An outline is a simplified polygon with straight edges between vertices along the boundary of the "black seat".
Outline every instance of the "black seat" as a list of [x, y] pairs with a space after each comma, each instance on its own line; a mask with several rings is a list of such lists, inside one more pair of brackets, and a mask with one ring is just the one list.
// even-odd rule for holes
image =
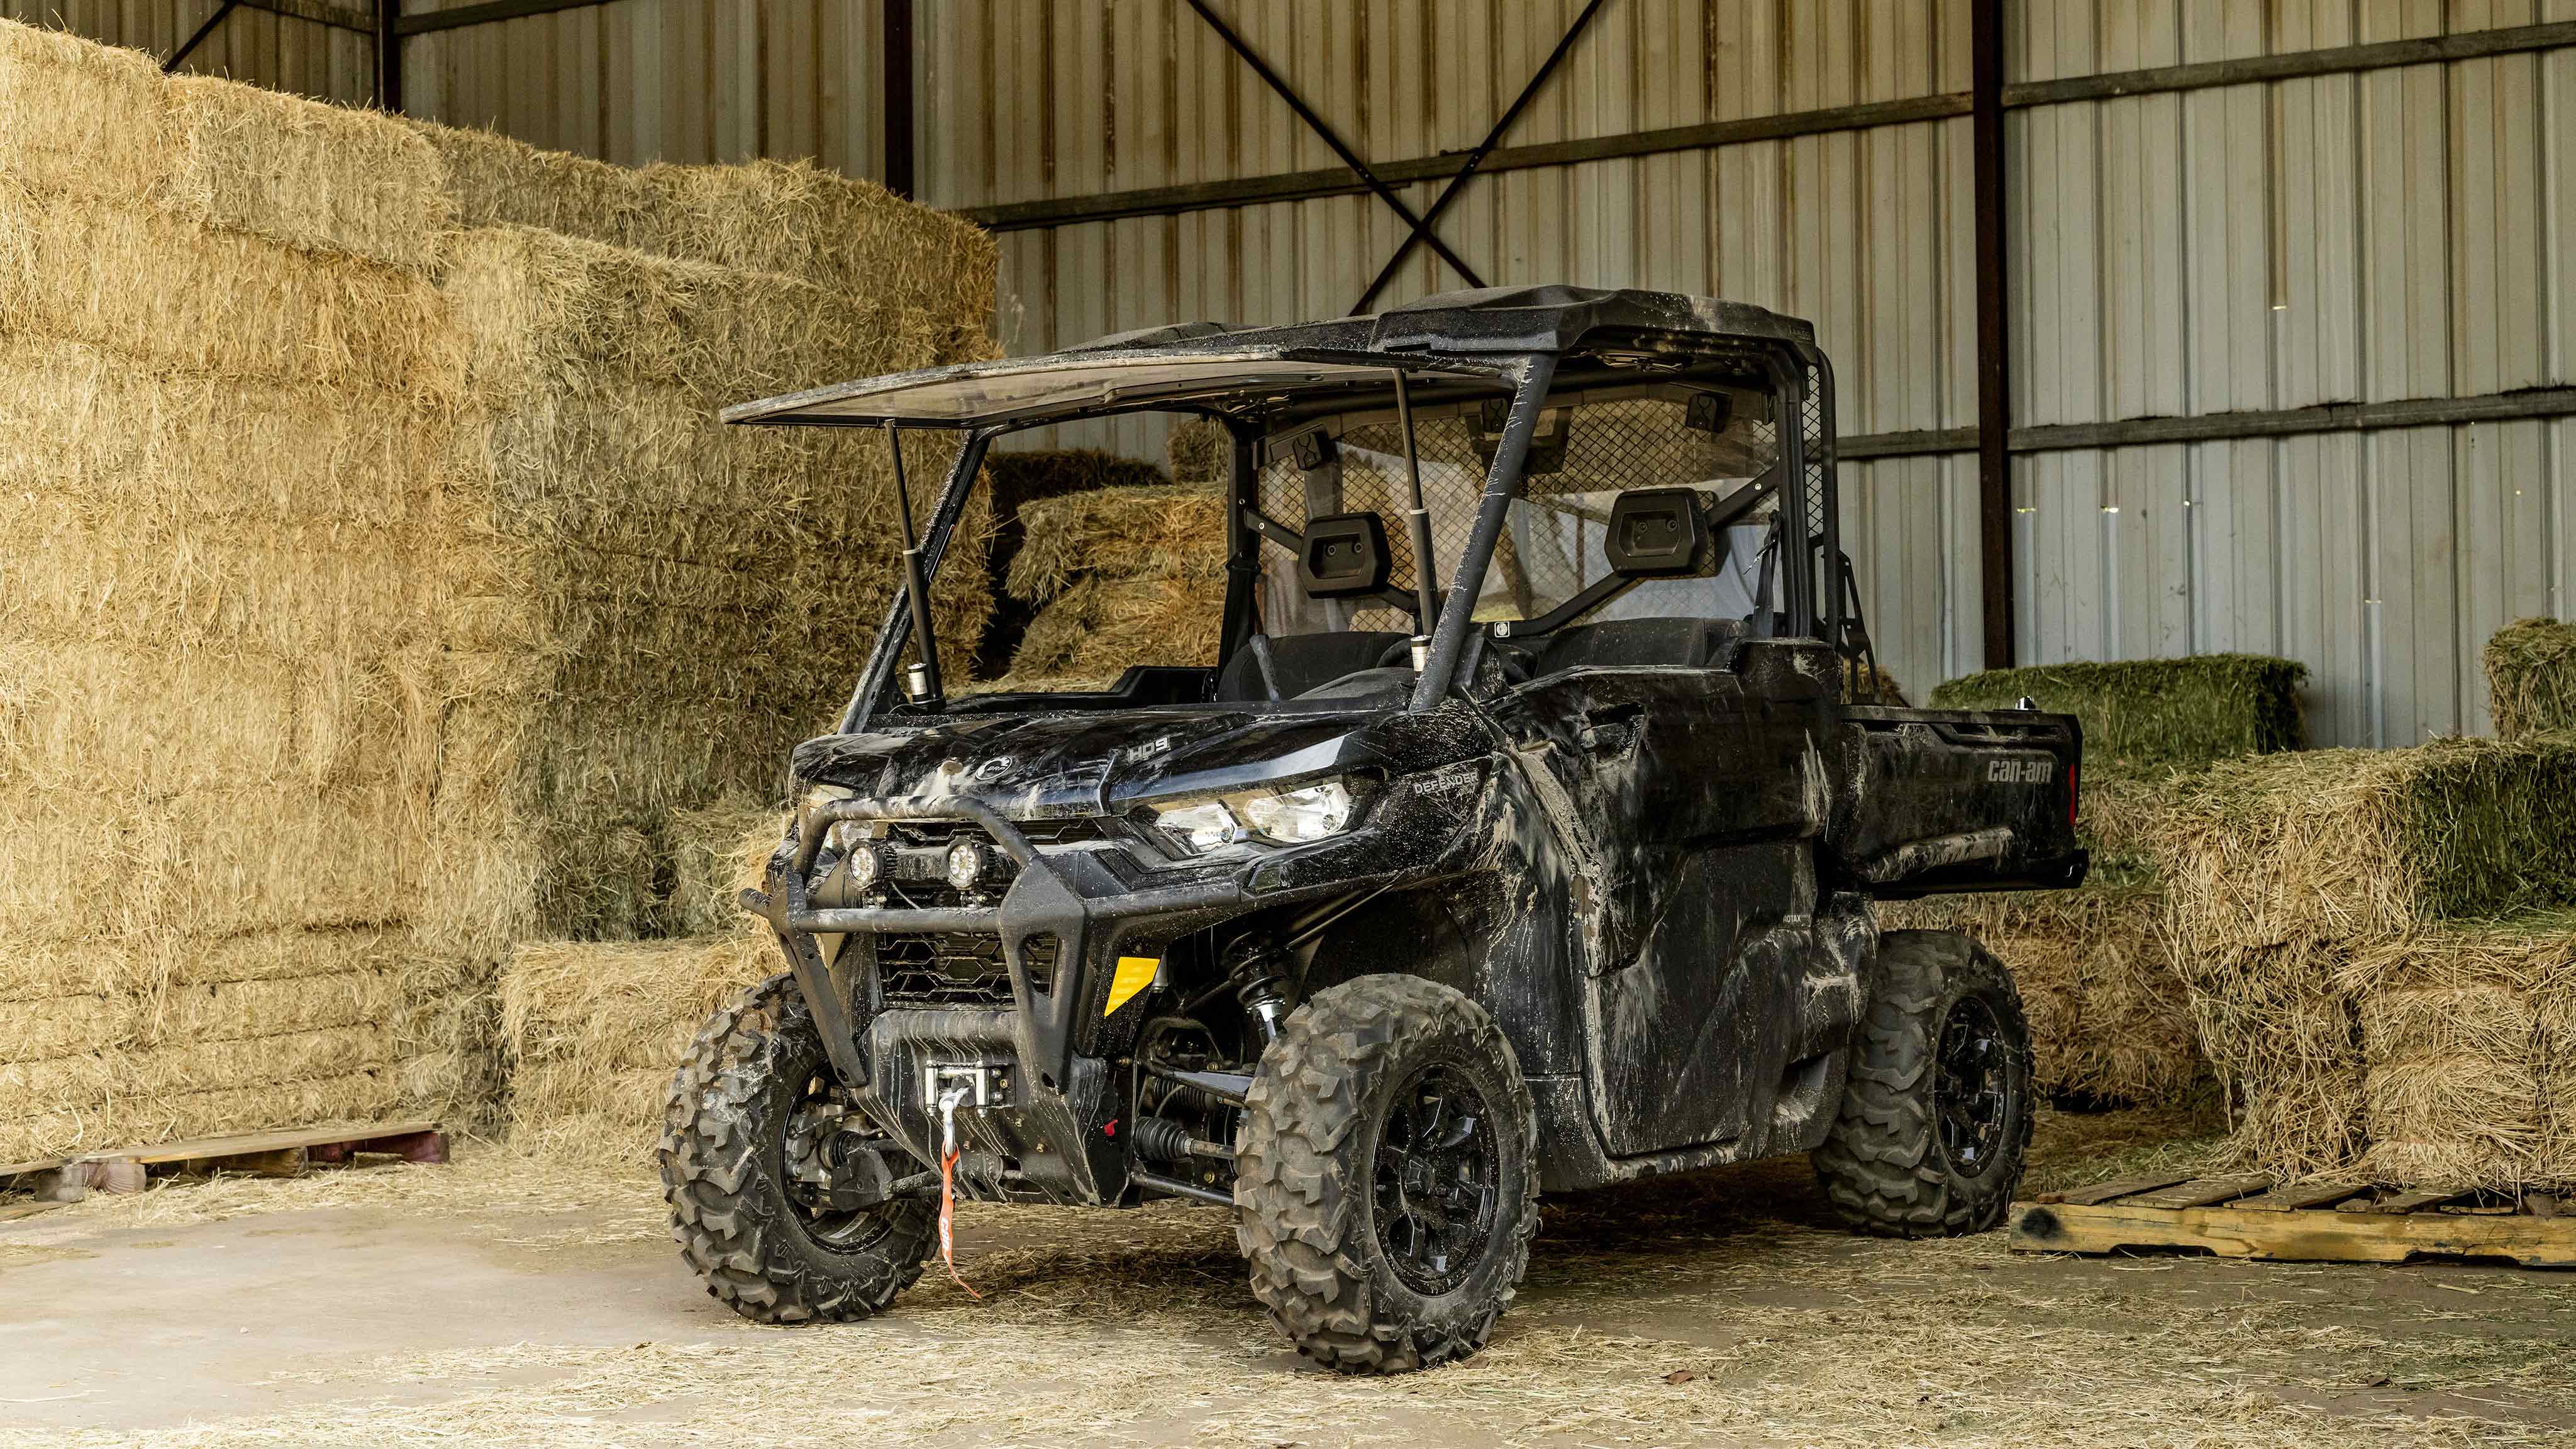
[[[1254, 636], [1228, 660], [1219, 675], [1216, 697], [1219, 702], [1252, 702], [1291, 699], [1347, 675], [1376, 667], [1385, 654], [1408, 640], [1403, 633], [1345, 631], [1275, 637]], [[1268, 657], [1268, 689], [1265, 684], [1261, 655]]]
[[1723, 619], [1657, 617], [1612, 620], [1563, 628], [1546, 635], [1540, 646], [1536, 674], [1548, 674], [1581, 667], [1706, 667], [1730, 663], [1735, 646], [1745, 636], [1742, 621]]

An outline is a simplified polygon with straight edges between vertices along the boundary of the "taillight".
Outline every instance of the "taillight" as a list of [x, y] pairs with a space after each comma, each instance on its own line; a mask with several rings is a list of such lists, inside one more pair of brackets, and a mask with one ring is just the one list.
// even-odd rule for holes
[[2080, 781], [2080, 760], [2069, 762], [2067, 769], [2068, 798], [2067, 819], [2071, 830], [2076, 827], [2079, 807]]

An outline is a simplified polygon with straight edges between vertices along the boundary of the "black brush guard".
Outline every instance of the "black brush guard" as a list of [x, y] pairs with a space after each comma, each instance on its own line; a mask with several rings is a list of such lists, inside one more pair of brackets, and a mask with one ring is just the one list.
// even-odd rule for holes
[[[1077, 1029], [1083, 1011], [1101, 1012], [1107, 974], [1094, 966], [1131, 942], [1151, 940], [1157, 951], [1179, 936], [1278, 898], [1249, 892], [1241, 872], [1139, 890], [1110, 870], [1095, 849], [1043, 854], [1020, 828], [983, 800], [953, 794], [932, 799], [850, 798], [819, 803], [801, 812], [794, 848], [774, 855], [762, 890], [743, 891], [742, 906], [771, 925], [818, 1026], [833, 1071], [867, 1113], [923, 1161], [936, 1161], [935, 1103], [917, 1102], [892, 1063], [876, 1074], [860, 1050], [855, 983], [824, 958], [819, 935], [958, 932], [999, 934], [1012, 990], [1007, 1029], [1020, 1065], [1014, 1103], [960, 1114], [961, 1130], [1045, 1145], [1045, 1155], [1076, 1179], [1060, 1185], [1079, 1200], [1111, 1201], [1124, 1189], [1124, 1149], [1105, 1140], [1118, 1108], [1109, 1100], [1106, 1063], [1078, 1056]], [[816, 906], [807, 883], [832, 826], [886, 820], [970, 822], [982, 828], [1019, 869], [997, 906], [939, 908]], [[956, 1039], [965, 1017], [1001, 1014], [909, 1009], [885, 1014], [884, 1028], [919, 1017], [921, 1042]], [[1031, 985], [1029, 942], [1050, 935], [1059, 943], [1047, 990]]]

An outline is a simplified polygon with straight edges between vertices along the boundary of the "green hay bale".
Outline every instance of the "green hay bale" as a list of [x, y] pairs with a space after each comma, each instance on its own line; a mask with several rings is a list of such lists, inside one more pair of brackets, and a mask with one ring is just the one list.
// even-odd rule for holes
[[2075, 715], [2082, 723], [2087, 777], [2113, 772], [2138, 774], [2195, 766], [2230, 757], [2301, 749], [2304, 739], [2298, 691], [2307, 676], [2306, 666], [2293, 661], [2257, 655], [2219, 654], [2176, 659], [2106, 663], [2082, 662], [1986, 671], [1946, 682], [1934, 690], [1929, 703], [1941, 709], [2009, 709], [2026, 696], [2046, 710]]
[[2403, 751], [2329, 750], [2224, 761], [2178, 787], [2174, 801], [2150, 826], [2148, 843], [2177, 902], [2177, 921], [2195, 950], [2224, 952], [2310, 940], [2350, 940], [2395, 935], [2424, 926], [2576, 904], [2576, 739], [2555, 736], [2526, 741], [2450, 739]]
[[2483, 662], [2489, 685], [2491, 713], [2497, 736], [2511, 740], [2557, 731], [2576, 730], [2576, 625], [2549, 618], [2526, 618], [2493, 634], [2484, 651]]

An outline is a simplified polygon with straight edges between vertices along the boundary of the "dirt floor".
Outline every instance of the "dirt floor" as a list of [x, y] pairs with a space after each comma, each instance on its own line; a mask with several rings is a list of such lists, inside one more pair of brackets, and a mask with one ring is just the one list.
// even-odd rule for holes
[[[0, 1445], [537, 1444], [561, 1446], [693, 1444], [1618, 1445], [2484, 1445], [2576, 1442], [2576, 1277], [2488, 1266], [2314, 1267], [2181, 1258], [2093, 1260], [2012, 1255], [2000, 1236], [1910, 1245], [1857, 1240], [1830, 1229], [1801, 1160], [1551, 1203], [1527, 1282], [1488, 1350], [1467, 1365], [1394, 1380], [1344, 1379], [1309, 1369], [1273, 1335], [1246, 1289], [1225, 1213], [1173, 1203], [1126, 1215], [967, 1208], [961, 1215], [961, 1266], [980, 1303], [936, 1273], [872, 1324], [773, 1331], [741, 1322], [704, 1295], [667, 1240], [649, 1179], [549, 1166], [486, 1148], [447, 1168], [369, 1167], [292, 1181], [222, 1180], [91, 1202], [0, 1225]], [[2057, 1188], [2190, 1158], [2205, 1147], [2173, 1116], [2045, 1117], [2029, 1185]]]

